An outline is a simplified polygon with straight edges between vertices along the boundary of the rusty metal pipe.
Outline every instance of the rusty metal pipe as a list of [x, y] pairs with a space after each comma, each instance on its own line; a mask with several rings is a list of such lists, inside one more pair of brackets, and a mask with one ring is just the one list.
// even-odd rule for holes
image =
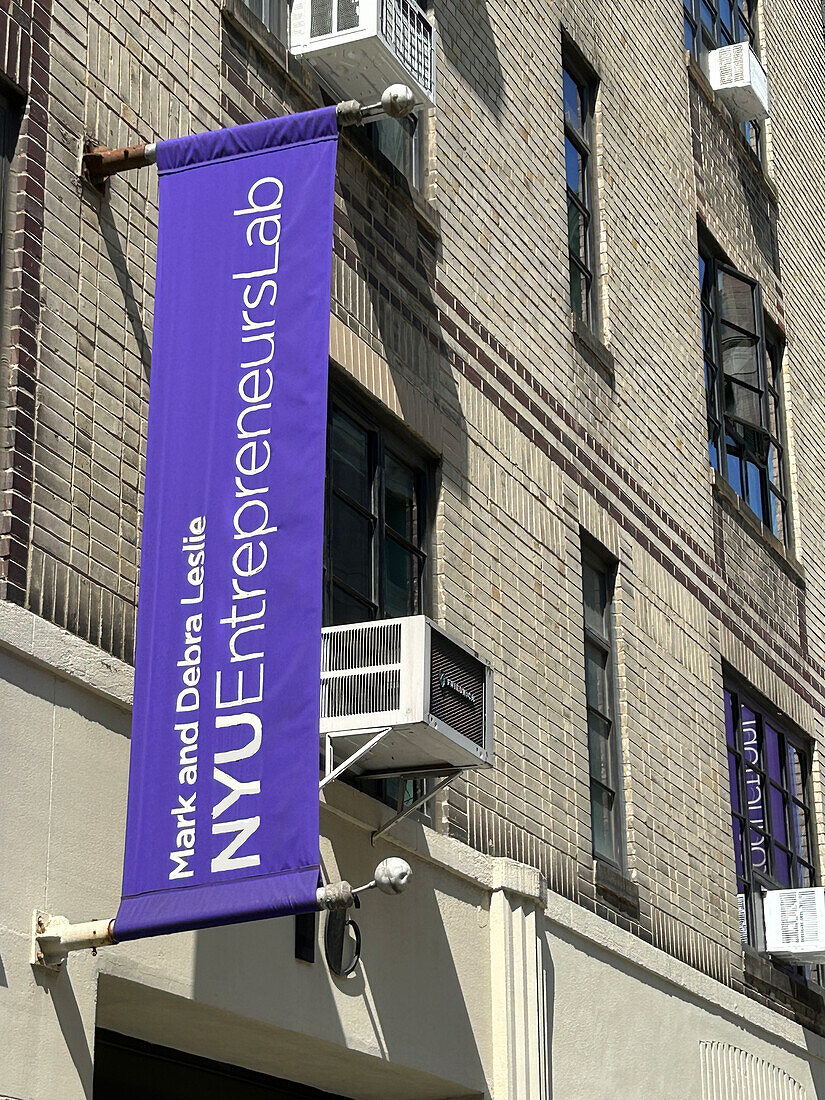
[[146, 145], [138, 145], [113, 149], [102, 147], [92, 147], [84, 152], [82, 160], [84, 177], [93, 185], [99, 187], [109, 176], [123, 171], [141, 168], [155, 163], [157, 146], [153, 143]]
[[[82, 158], [82, 178], [101, 192], [109, 176], [125, 171], [141, 168], [156, 163], [157, 145], [153, 143], [113, 149], [102, 146], [96, 146], [85, 149]], [[415, 94], [405, 85], [396, 84], [386, 89], [379, 103], [364, 105], [354, 100], [344, 101], [335, 106], [339, 127], [358, 125], [384, 117], [402, 118], [415, 108]]]

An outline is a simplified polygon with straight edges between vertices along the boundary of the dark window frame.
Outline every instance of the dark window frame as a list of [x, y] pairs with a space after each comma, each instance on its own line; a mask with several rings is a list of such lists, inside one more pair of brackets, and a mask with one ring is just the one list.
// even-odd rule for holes
[[[598, 77], [571, 41], [564, 37], [562, 52], [562, 111], [565, 148], [565, 182], [569, 275], [568, 286], [571, 312], [596, 334], [598, 326], [598, 302], [596, 269], [597, 257], [594, 173], [594, 126], [595, 106], [598, 88]], [[569, 119], [565, 104], [565, 76], [576, 86], [581, 124], [577, 126]], [[581, 194], [570, 187], [570, 168], [567, 157], [568, 141], [581, 162]], [[574, 249], [571, 244], [571, 224], [578, 224], [582, 239], [578, 248]], [[571, 223], [571, 209], [580, 217], [578, 223]], [[586, 292], [580, 293], [582, 281]]]
[[[731, 803], [731, 822], [740, 917], [741, 942], [761, 952], [765, 948], [761, 890], [797, 888], [816, 885], [819, 880], [812, 777], [813, 745], [810, 739], [781, 720], [733, 677], [725, 677], [725, 735]], [[778, 774], [772, 767], [765, 729], [766, 725], [777, 734]], [[809, 856], [805, 859], [793, 842], [799, 831], [799, 816], [792, 813], [800, 810], [804, 828], [804, 846]], [[799, 787], [792, 783], [790, 765], [792, 752], [799, 763], [801, 775]], [[743, 707], [754, 716], [753, 737], [745, 738]], [[775, 872], [778, 858], [788, 860], [788, 882]], [[764, 861], [754, 862], [754, 849], [759, 844], [764, 851]], [[758, 803], [749, 799], [749, 785], [761, 794]], [[754, 804], [763, 815], [756, 819], [750, 811]], [[783, 822], [776, 821], [777, 803], [781, 806]], [[735, 775], [736, 803], [733, 796]]]
[[[711, 464], [773, 534], [787, 545], [790, 540], [785, 429], [781, 376], [785, 350], [780, 337], [766, 322], [759, 284], [717, 257], [703, 244], [699, 252], [700, 296], [700, 320], [707, 405], [708, 453]], [[727, 386], [748, 389], [759, 397], [760, 422], [747, 423], [728, 412], [722, 345], [723, 320], [725, 326], [755, 340], [758, 378], [755, 386], [747, 386], [729, 376]], [[751, 288], [754, 330], [741, 329], [728, 318], [722, 318], [720, 277], [736, 281]], [[752, 482], [752, 469], [757, 472], [758, 486]]]
[[[616, 664], [614, 601], [617, 565], [615, 560], [583, 534], [581, 548], [585, 692], [587, 712], [588, 765], [591, 811], [591, 832], [594, 858], [624, 871], [626, 867], [626, 857], [621, 748], [621, 731], [618, 706], [618, 678]], [[600, 578], [604, 586], [604, 605], [599, 626], [588, 620], [585, 586], [588, 568]], [[597, 800], [596, 791], [609, 797], [610, 828], [612, 840], [609, 850], [599, 845], [595, 825]], [[600, 671], [606, 710], [600, 708], [589, 690], [592, 676]], [[588, 663], [588, 650], [594, 650], [603, 661], [602, 669]], [[597, 738], [603, 736], [608, 745], [605, 752]]]
[[[386, 540], [397, 543], [418, 560], [417, 610], [409, 610], [408, 614], [425, 613], [428, 601], [429, 483], [430, 479], [425, 458], [399, 436], [347, 396], [333, 391], [329, 400], [328, 426], [324, 568], [324, 625], [333, 624], [333, 591], [335, 586], [371, 610], [361, 621], [390, 617], [387, 611], [386, 584]], [[332, 556], [332, 506], [335, 499], [340, 500], [368, 521], [371, 527], [371, 590], [369, 595], [357, 591], [335, 574]], [[366, 506], [332, 484], [332, 460], [333, 418], [336, 411], [359, 427], [368, 437], [370, 501]], [[385, 487], [386, 459], [388, 455], [415, 472], [419, 537], [416, 544], [388, 526], [385, 513]]]

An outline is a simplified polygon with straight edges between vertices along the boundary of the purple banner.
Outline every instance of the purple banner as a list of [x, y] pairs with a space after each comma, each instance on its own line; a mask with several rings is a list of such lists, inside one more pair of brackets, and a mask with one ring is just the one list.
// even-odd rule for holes
[[334, 174], [338, 132], [334, 108], [161, 143], [157, 148], [160, 183], [158, 266], [123, 897], [114, 928], [119, 940], [312, 910], [319, 878], [319, 685], [326, 416]]

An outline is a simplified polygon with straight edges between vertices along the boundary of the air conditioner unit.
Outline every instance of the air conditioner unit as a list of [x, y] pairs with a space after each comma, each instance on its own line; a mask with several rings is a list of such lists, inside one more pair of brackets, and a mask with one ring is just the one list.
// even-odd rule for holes
[[711, 51], [708, 55], [708, 74], [711, 86], [738, 121], [759, 120], [767, 118], [770, 113], [769, 91], [767, 76], [753, 50], [748, 42], [740, 42]]
[[344, 99], [357, 99], [364, 103], [377, 102], [386, 88], [397, 82], [412, 87], [419, 106], [428, 107], [435, 103], [435, 32], [432, 24], [416, 0], [293, 0], [290, 24], [290, 50], [313, 67], [321, 80]]
[[767, 953], [796, 964], [825, 963], [825, 888], [821, 887], [767, 891], [763, 897], [764, 903], [763, 907]]
[[334, 735], [336, 755], [352, 755], [364, 743], [365, 731], [389, 730], [356, 770], [361, 774], [443, 766], [447, 769], [491, 766], [493, 762], [493, 679], [491, 667], [473, 650], [450, 636], [423, 615], [323, 629], [322, 634], [321, 679], [321, 735]]

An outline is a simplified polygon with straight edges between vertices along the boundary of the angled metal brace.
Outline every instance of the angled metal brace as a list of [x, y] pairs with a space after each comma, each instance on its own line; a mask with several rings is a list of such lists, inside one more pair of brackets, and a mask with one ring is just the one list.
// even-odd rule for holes
[[[383, 825], [371, 834], [371, 842], [374, 846], [377, 839], [384, 834], [398, 822], [406, 817], [415, 810], [452, 782], [459, 774], [468, 769], [459, 768], [451, 770], [448, 775], [441, 770], [440, 774], [444, 777], [434, 787], [426, 791], [400, 810]], [[391, 773], [395, 776], [400, 773]], [[409, 778], [410, 773], [406, 773]]]
[[[319, 783], [319, 791], [339, 777], [344, 772], [350, 768], [360, 759], [368, 753], [391, 731], [392, 727], [386, 727], [377, 730], [373, 729], [333, 734], [326, 734], [325, 757], [325, 776]], [[334, 740], [345, 737], [349, 738], [361, 736], [369, 737], [368, 741], [337, 766], [334, 765]]]

